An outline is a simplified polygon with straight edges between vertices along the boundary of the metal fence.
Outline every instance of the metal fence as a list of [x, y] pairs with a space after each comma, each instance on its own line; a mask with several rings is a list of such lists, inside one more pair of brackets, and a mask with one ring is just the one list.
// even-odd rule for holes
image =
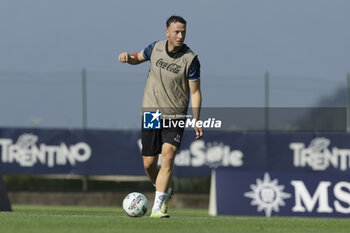
[[[139, 128], [140, 123], [140, 112], [144, 86], [146, 79], [146, 73], [98, 72], [84, 70], [73, 72], [52, 72], [48, 73], [32, 72], [0, 72], [0, 127], [33, 127], [76, 128], [127, 129]], [[342, 77], [326, 79], [314, 77], [289, 77], [267, 73], [255, 76], [226, 76], [202, 74], [201, 83], [203, 98], [203, 107], [344, 107], [348, 106], [348, 82], [350, 75]]]

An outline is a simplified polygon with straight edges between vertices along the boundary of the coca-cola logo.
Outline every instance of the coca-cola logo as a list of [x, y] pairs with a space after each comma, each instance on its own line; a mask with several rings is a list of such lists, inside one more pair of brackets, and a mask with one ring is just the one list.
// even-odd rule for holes
[[181, 68], [182, 67], [174, 63], [169, 63], [165, 62], [161, 57], [156, 63], [156, 66], [166, 70], [173, 73], [178, 74]]

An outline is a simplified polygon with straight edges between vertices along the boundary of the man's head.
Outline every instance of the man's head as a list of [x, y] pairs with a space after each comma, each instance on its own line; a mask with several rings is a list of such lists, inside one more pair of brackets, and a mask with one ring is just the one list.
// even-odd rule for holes
[[182, 47], [183, 44], [185, 39], [186, 33], [186, 20], [179, 16], [171, 16], [166, 22], [166, 26], [167, 26], [166, 30], [166, 34], [168, 38], [168, 43], [169, 49], [173, 50], [177, 50]]
[[169, 17], [167, 21], [166, 20], [166, 25], [167, 29], [169, 27], [171, 23], [175, 23], [178, 22], [184, 24], [186, 27], [186, 23], [187, 23], [185, 19], [180, 16], [176, 16], [174, 15], [170, 17]]

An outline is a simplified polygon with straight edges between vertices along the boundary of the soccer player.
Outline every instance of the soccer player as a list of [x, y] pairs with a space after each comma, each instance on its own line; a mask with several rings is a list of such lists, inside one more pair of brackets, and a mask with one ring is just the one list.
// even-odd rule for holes
[[[163, 40], [154, 42], [139, 52], [135, 52], [130, 54], [126, 52], [121, 53], [118, 58], [120, 62], [135, 65], [146, 61], [150, 61], [150, 67], [144, 93], [142, 106], [143, 110], [149, 109], [156, 110], [160, 110], [162, 120], [176, 119], [187, 114], [187, 110], [191, 95], [191, 101], [193, 118], [196, 122], [199, 118], [202, 99], [200, 87], [200, 64], [197, 56], [184, 42], [186, 34], [186, 22], [181, 16], [171, 16], [166, 22], [166, 31], [167, 40]], [[152, 210], [151, 217], [156, 218], [169, 218], [167, 211], [167, 205], [172, 195], [172, 190], [170, 187], [173, 171], [174, 159], [182, 139], [184, 128], [177, 126], [172, 128], [150, 129], [142, 128], [142, 151], [144, 168], [148, 176], [156, 188], [155, 200]], [[202, 128], [194, 127], [197, 140], [203, 136]], [[161, 154], [161, 165], [159, 169], [157, 164], [159, 154]]]

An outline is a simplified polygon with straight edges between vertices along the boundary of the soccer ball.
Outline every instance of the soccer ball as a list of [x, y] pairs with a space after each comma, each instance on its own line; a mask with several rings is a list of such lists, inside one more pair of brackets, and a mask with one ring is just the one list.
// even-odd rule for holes
[[131, 193], [130, 193], [124, 198], [123, 203], [123, 208], [127, 215], [131, 217], [140, 217], [144, 215], [147, 211], [148, 207], [148, 200], [145, 195], [142, 194], [137, 192], [133, 192]]

